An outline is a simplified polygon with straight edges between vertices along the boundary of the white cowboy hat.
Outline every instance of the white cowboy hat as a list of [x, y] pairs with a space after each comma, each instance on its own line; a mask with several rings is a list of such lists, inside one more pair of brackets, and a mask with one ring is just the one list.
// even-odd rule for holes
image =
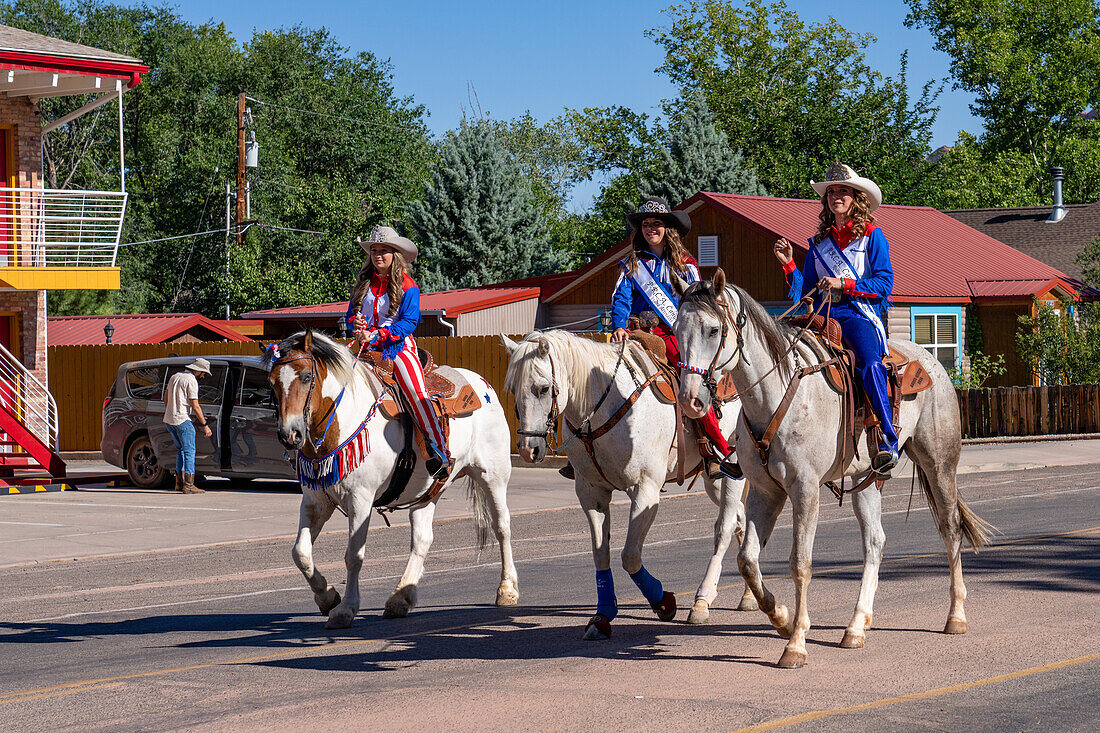
[[407, 263], [412, 263], [418, 255], [417, 245], [407, 238], [399, 236], [397, 232], [390, 227], [382, 225], [375, 225], [366, 241], [358, 237], [356, 241], [370, 255], [371, 244], [385, 244], [403, 255]]
[[824, 196], [829, 186], [842, 184], [864, 192], [868, 196], [871, 212], [876, 209], [882, 204], [882, 194], [878, 185], [872, 180], [858, 175], [847, 165], [836, 161], [826, 171], [825, 180], [821, 182], [809, 181], [812, 187], [819, 196]]
[[187, 366], [186, 368], [193, 371], [204, 373], [208, 375], [211, 374], [210, 365], [208, 360], [200, 357], [195, 359], [192, 363]]

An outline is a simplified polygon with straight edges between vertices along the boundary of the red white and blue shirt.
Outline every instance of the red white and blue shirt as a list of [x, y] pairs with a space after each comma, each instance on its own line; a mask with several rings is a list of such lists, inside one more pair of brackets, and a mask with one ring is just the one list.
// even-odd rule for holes
[[392, 359], [402, 350], [408, 348], [416, 349], [411, 336], [420, 321], [420, 289], [406, 272], [403, 281], [403, 297], [396, 313], [389, 316], [391, 302], [388, 290], [389, 284], [388, 276], [382, 277], [375, 273], [360, 303], [350, 302], [346, 314], [346, 320], [350, 329], [354, 329], [353, 320], [357, 309], [366, 320], [368, 330], [377, 330], [381, 337], [370, 347], [382, 352], [383, 356]]

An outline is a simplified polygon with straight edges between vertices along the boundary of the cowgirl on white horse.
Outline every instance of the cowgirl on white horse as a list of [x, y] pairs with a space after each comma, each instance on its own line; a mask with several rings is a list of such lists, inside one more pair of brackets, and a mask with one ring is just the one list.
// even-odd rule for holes
[[[669, 362], [677, 365], [681, 353], [671, 327], [675, 322], [679, 299], [673, 292], [671, 280], [674, 273], [685, 285], [699, 280], [698, 264], [682, 245], [681, 239], [691, 228], [690, 218], [686, 212], [671, 210], [664, 198], [650, 197], [645, 200], [636, 212], [626, 215], [631, 228], [632, 253], [619, 263], [620, 273], [612, 298], [612, 342], [620, 342], [629, 338], [628, 323], [631, 317], [652, 315], [657, 321], [651, 332], [664, 341]], [[714, 447], [718, 459], [706, 458], [708, 477], [718, 482], [724, 476], [735, 479], [743, 477], [734, 454], [719, 426], [717, 417], [712, 409], [696, 422]], [[568, 465], [560, 471], [567, 478], [575, 478], [572, 466]]]
[[847, 164], [835, 163], [827, 170], [824, 182], [810, 182], [821, 198], [820, 224], [816, 234], [808, 240], [810, 246], [801, 273], [795, 265], [791, 243], [785, 239], [777, 240], [774, 249], [790, 284], [789, 299], [797, 301], [811, 293], [817, 306], [825, 296], [832, 300], [828, 314], [841, 324], [844, 344], [854, 352], [855, 364], [874, 412], [880, 422], [883, 438], [872, 461], [872, 468], [879, 473], [889, 473], [898, 462], [898, 438], [892, 420], [892, 409], [887, 392], [886, 369], [881, 360], [887, 354], [885, 320], [894, 279], [886, 237], [875, 223], [872, 213], [882, 202], [882, 193], [874, 181], [857, 175]]
[[433, 478], [443, 478], [452, 464], [446, 452], [442, 429], [436, 417], [426, 390], [422, 366], [412, 334], [420, 319], [420, 290], [408, 273], [408, 266], [417, 258], [418, 248], [411, 240], [400, 236], [391, 227], [375, 226], [367, 241], [358, 242], [369, 255], [352, 290], [346, 318], [354, 336], [353, 349], [358, 350], [364, 344], [394, 362], [395, 379], [411, 407], [411, 414], [424, 435], [430, 456], [424, 464]]

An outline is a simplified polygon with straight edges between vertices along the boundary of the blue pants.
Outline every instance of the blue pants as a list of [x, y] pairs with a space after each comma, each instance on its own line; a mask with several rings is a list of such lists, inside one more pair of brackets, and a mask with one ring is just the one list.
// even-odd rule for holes
[[854, 352], [855, 368], [861, 377], [863, 386], [873, 409], [880, 422], [885, 441], [894, 452], [898, 451], [898, 439], [892, 421], [892, 408], [888, 397], [886, 369], [881, 362], [885, 352], [879, 333], [875, 325], [850, 302], [843, 302], [832, 305], [830, 315], [839, 322], [843, 330], [843, 340], [846, 346]]
[[178, 425], [166, 425], [176, 447], [177, 453], [175, 467], [175, 471], [190, 474], [195, 474], [196, 436], [196, 431], [192, 422], [188, 420]]

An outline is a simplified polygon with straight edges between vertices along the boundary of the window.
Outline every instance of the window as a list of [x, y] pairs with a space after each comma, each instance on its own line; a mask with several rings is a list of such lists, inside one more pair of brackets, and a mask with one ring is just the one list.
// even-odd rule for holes
[[697, 237], [698, 253], [698, 264], [702, 267], [718, 265], [718, 237], [715, 235], [708, 235]]
[[161, 400], [163, 393], [166, 366], [149, 365], [130, 370], [127, 374], [128, 389], [131, 396], [138, 399], [151, 400]]
[[[212, 364], [210, 374], [198, 380], [198, 401], [203, 404], [220, 404], [227, 371], [227, 365]], [[174, 365], [169, 368], [168, 378], [185, 369], [187, 365]]]
[[931, 353], [948, 370], [957, 368], [960, 350], [960, 312], [919, 312], [917, 308], [913, 308], [912, 321], [913, 340]]
[[251, 368], [245, 368], [238, 400], [238, 404], [245, 406], [269, 406], [273, 405], [272, 391], [268, 381], [268, 376], [267, 372]]

